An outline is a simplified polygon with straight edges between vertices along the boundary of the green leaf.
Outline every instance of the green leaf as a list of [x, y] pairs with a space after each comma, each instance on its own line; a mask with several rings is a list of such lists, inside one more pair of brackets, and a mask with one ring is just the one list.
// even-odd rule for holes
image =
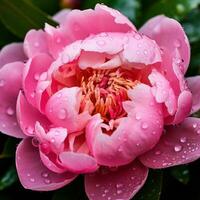
[[14, 157], [16, 149], [16, 145], [18, 144], [18, 140], [14, 138], [8, 138], [5, 143], [4, 146], [2, 153], [0, 155], [0, 159], [5, 158]]
[[189, 182], [190, 178], [190, 172], [188, 166], [184, 165], [183, 166], [173, 167], [171, 170], [171, 174], [175, 179], [184, 184], [187, 184]]
[[183, 19], [190, 11], [196, 8], [197, 8], [200, 3], [200, 0], [160, 0], [158, 1], [157, 1], [147, 8], [143, 13], [144, 21], [156, 15], [161, 14], [165, 14], [165, 15], [176, 19], [179, 20]]
[[56, 25], [57, 23], [52, 20], [50, 16], [49, 16], [26, 0], [0, 0], [0, 19], [3, 24], [14, 34], [20, 38], [23, 39], [27, 31], [34, 28], [34, 29], [38, 29], [43, 28], [45, 23], [48, 23], [52, 25]]
[[115, 0], [115, 5], [114, 3], [113, 8], [114, 8], [118, 10], [126, 16], [131, 20], [135, 22], [136, 25], [138, 20], [137, 20], [141, 13], [140, 14], [141, 5], [139, 0], [128, 0], [130, 1], [124, 0]]
[[160, 198], [162, 187], [162, 183], [163, 175], [162, 171], [156, 170], [158, 171], [152, 170], [149, 173], [148, 178], [144, 186], [140, 191], [133, 199], [134, 200], [159, 200]]
[[18, 177], [17, 179], [17, 175], [16, 170], [13, 166], [9, 168], [7, 172], [2, 176], [4, 177], [1, 177], [0, 182], [0, 191], [5, 189], [6, 188], [10, 186], [17, 181]]

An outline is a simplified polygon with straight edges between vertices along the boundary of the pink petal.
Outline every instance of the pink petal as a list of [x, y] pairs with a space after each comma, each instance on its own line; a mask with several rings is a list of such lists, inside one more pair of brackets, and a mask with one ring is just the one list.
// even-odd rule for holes
[[22, 86], [22, 72], [24, 68], [24, 64], [21, 62], [14, 62], [4, 65], [0, 70], [0, 94], [1, 92], [0, 99], [0, 131], [8, 135], [19, 138], [23, 138], [24, 136], [18, 124], [16, 117], [16, 103], [18, 94]]
[[90, 116], [88, 112], [84, 112], [79, 114], [80, 103], [81, 99], [81, 92], [80, 88], [76, 87], [71, 87], [73, 88], [65, 88], [59, 91], [52, 96], [51, 97], [47, 103], [46, 108], [46, 115], [53, 124], [57, 126], [65, 127], [70, 132], [68, 133], [72, 132], [79, 131], [83, 129], [90, 118]]
[[50, 123], [46, 117], [47, 116], [42, 115], [38, 110], [28, 103], [24, 95], [20, 92], [17, 101], [17, 116], [20, 123], [20, 126], [24, 133], [29, 136], [33, 136], [35, 133], [35, 125], [37, 121], [41, 123], [44, 127], [48, 128], [50, 125]]
[[85, 189], [89, 200], [107, 200], [111, 199], [130, 200], [140, 189], [144, 184], [146, 180], [148, 173], [148, 169], [141, 164], [140, 162], [136, 161], [126, 166], [125, 166], [111, 170], [102, 168], [97, 172], [95, 174], [91, 174], [85, 175]]
[[[36, 107], [35, 97], [36, 89], [37, 84], [39, 79], [44, 77], [45, 78], [47, 78], [47, 74], [46, 72], [51, 64], [52, 63], [52, 59], [49, 55], [45, 54], [38, 54], [35, 56], [27, 62], [26, 67], [24, 71], [23, 78], [23, 89], [25, 93], [25, 95], [29, 103], [35, 107]], [[46, 74], [46, 77], [45, 76]]]
[[62, 23], [60, 28], [56, 29], [48, 25], [45, 28], [46, 33], [47, 31], [48, 37], [49, 49], [54, 58], [56, 58], [65, 46], [73, 42], [78, 40], [82, 40], [86, 38], [90, 35], [95, 35], [104, 32], [121, 32], [125, 33], [131, 31], [136, 31], [135, 27], [127, 18], [117, 11], [104, 5], [98, 4], [95, 8], [95, 10], [90, 9], [82, 11], [78, 10], [73, 10], [70, 12]]
[[62, 166], [63, 166], [70, 171], [76, 173], [87, 173], [96, 171], [98, 168], [98, 166], [94, 158], [93, 157], [83, 153], [68, 152], [64, 152], [60, 154], [59, 157]]
[[53, 17], [54, 20], [61, 24], [65, 22], [63, 21], [65, 21], [67, 16], [71, 10], [69, 9], [62, 9], [62, 10], [55, 14]]
[[48, 54], [47, 38], [46, 33], [42, 30], [34, 30], [32, 29], [26, 34], [24, 42], [24, 50], [26, 54], [30, 59], [39, 53], [44, 53]]
[[72, 181], [77, 176], [68, 172], [60, 174], [57, 174], [47, 169], [42, 163], [37, 148], [33, 147], [31, 143], [31, 138], [26, 138], [28, 139], [25, 139], [18, 145], [16, 153], [16, 165], [18, 174], [20, 181], [24, 188], [33, 190], [38, 191], [49, 191], [57, 189], [62, 187], [66, 185]]
[[198, 159], [200, 156], [200, 119], [196, 118], [186, 118], [180, 125], [176, 126], [170, 126], [166, 128], [166, 132], [162, 137], [158, 144], [151, 150], [140, 157], [141, 162], [146, 166], [152, 168], [163, 168], [177, 165], [189, 163], [193, 161]]
[[116, 129], [111, 136], [104, 133], [102, 129], [105, 125], [99, 115], [95, 115], [88, 123], [86, 129], [86, 135], [87, 143], [92, 154], [96, 159], [98, 164], [108, 166], [116, 166], [128, 164], [132, 161], [138, 156], [151, 149], [158, 142], [162, 132], [163, 124], [163, 118], [161, 108], [161, 106], [155, 102], [153, 95], [151, 94], [151, 90], [149, 86], [142, 84], [140, 84], [133, 89], [128, 91], [128, 95], [131, 100], [123, 103], [123, 106], [128, 115], [127, 117], [119, 119], [114, 122], [119, 124]]
[[191, 114], [194, 113], [200, 109], [200, 91], [199, 87], [200, 83], [200, 76], [194, 76], [196, 77], [191, 77], [187, 78], [187, 80], [188, 86], [190, 90], [192, 93], [192, 107]]
[[[182, 59], [184, 60], [183, 67], [183, 71], [186, 72], [189, 63], [190, 57], [190, 46], [186, 35], [181, 25], [175, 20], [161, 15], [153, 18], [148, 21], [140, 30], [140, 32], [146, 35], [152, 39], [155, 40], [158, 45], [165, 51], [169, 54], [172, 60], [175, 55], [175, 50], [178, 50]], [[169, 68], [170, 66], [166, 67]]]
[[21, 43], [13, 43], [8, 45], [7, 45], [2, 48], [0, 52], [0, 68], [4, 66], [3, 65], [13, 62], [18, 61], [22, 61], [22, 62], [26, 60], [27, 59], [24, 53], [23, 48], [23, 44]]

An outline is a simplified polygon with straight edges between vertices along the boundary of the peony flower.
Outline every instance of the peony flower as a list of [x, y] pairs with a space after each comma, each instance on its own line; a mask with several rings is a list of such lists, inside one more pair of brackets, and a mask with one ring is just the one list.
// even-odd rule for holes
[[151, 19], [138, 31], [128, 19], [117, 11], [103, 5], [98, 4], [94, 10], [77, 10], [62, 12], [54, 17], [61, 24], [56, 28], [46, 24], [44, 30], [30, 30], [27, 34], [23, 43], [16, 43], [8, 45], [1, 50], [0, 57], [0, 89], [1, 93], [0, 116], [0, 130], [8, 135], [23, 139], [16, 149], [16, 165], [20, 181], [25, 188], [40, 191], [55, 190], [71, 182], [80, 174], [85, 174], [85, 190], [90, 200], [117, 199], [127, 200], [132, 198], [145, 183], [148, 173], [148, 168], [158, 169], [192, 162], [200, 157], [200, 119], [187, 116], [200, 109], [198, 84], [200, 84], [200, 76], [184, 79], [190, 58], [190, 49], [188, 40], [180, 24], [175, 20], [162, 16], [158, 16]]

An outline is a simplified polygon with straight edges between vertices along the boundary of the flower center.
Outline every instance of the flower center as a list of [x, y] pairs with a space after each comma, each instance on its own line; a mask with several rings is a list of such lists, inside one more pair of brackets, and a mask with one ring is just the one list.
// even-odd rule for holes
[[132, 76], [131, 71], [119, 68], [115, 69], [109, 70], [98, 70], [90, 69], [82, 71], [82, 75], [80, 83], [80, 87], [82, 88], [82, 92], [81, 111], [88, 110], [92, 114], [100, 113], [103, 120], [108, 122], [112, 119], [115, 119], [123, 117], [127, 114], [126, 113], [123, 108], [122, 103], [123, 101], [128, 100], [127, 90], [132, 88], [139, 82], [134, 80]]

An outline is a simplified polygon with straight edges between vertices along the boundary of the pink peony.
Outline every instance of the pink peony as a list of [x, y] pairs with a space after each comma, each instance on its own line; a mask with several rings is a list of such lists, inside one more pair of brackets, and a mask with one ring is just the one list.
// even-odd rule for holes
[[61, 24], [56, 28], [46, 24], [44, 30], [30, 30], [27, 34], [23, 43], [10, 44], [2, 49], [0, 55], [0, 90], [1, 94], [0, 115], [0, 131], [12, 136], [23, 139], [16, 149], [16, 164], [19, 178], [23, 186], [28, 189], [42, 191], [54, 190], [68, 184], [80, 174], [85, 174], [85, 190], [90, 200], [116, 199], [129, 200], [144, 184], [148, 174], [148, 168], [163, 168], [190, 162], [200, 158], [200, 119], [187, 116], [200, 109], [199, 92], [200, 77], [184, 78], [190, 59], [190, 49], [188, 40], [180, 24], [174, 20], [161, 15], [149, 20], [138, 32], [128, 19], [117, 11], [102, 5], [97, 5], [94, 10], [63, 12], [54, 17]]

